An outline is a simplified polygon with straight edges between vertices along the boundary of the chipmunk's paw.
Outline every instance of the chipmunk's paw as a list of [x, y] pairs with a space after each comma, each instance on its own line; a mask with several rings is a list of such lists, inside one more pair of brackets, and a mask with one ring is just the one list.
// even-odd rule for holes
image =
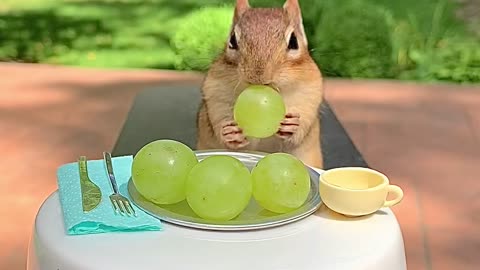
[[221, 134], [222, 138], [222, 143], [228, 148], [234, 150], [242, 148], [248, 145], [250, 143], [249, 142], [244, 135], [240, 127], [233, 121], [227, 121], [222, 124], [222, 130]]
[[279, 137], [283, 139], [289, 139], [298, 131], [300, 122], [300, 115], [297, 113], [287, 113], [284, 119], [281, 123], [281, 125], [279, 129], [276, 134]]

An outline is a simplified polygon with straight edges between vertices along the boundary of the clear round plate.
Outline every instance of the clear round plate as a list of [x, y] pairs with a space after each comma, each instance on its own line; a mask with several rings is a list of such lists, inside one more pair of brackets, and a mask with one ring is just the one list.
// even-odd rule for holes
[[[319, 173], [311, 168], [307, 166], [310, 175], [311, 189], [306, 202], [299, 208], [293, 211], [287, 213], [281, 214], [271, 212], [263, 208], [252, 198], [249, 204], [246, 208], [240, 215], [233, 219], [228, 221], [211, 221], [203, 219], [197, 216], [189, 206], [186, 200], [172, 205], [158, 205], [149, 201], [138, 193], [131, 178], [128, 184], [128, 191], [133, 203], [138, 207], [147, 213], [163, 221], [186, 227], [208, 230], [227, 231], [233, 231], [252, 230], [268, 228], [287, 224], [304, 218], [315, 212], [321, 206], [321, 200], [319, 194]], [[227, 155], [235, 158], [243, 162], [250, 171], [266, 154], [258, 152], [239, 152], [208, 150], [206, 151], [195, 151], [198, 159], [200, 161], [210, 156], [219, 155]]]

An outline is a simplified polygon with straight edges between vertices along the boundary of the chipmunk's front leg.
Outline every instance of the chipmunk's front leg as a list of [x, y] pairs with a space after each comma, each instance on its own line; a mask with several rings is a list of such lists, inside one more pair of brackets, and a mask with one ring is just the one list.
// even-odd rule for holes
[[[297, 113], [287, 113], [276, 135], [284, 140], [285, 146], [285, 151], [294, 155], [307, 165], [319, 168], [323, 168], [323, 160], [320, 139], [320, 126], [318, 120], [318, 118], [313, 115]], [[313, 121], [308, 121], [309, 119], [313, 119]], [[316, 123], [312, 122], [316, 120]]]
[[304, 138], [308, 133], [312, 123], [308, 120], [314, 118], [309, 115], [304, 117], [298, 112], [290, 112], [285, 115], [285, 117], [281, 123], [280, 127], [276, 134], [276, 136], [284, 140], [290, 147], [295, 147], [301, 144]]
[[300, 125], [300, 114], [298, 113], [286, 113], [285, 117], [281, 123], [279, 130], [277, 132], [277, 136], [285, 140], [290, 140], [293, 136], [293, 135], [297, 133]]
[[233, 114], [230, 107], [227, 103], [216, 102], [213, 109], [209, 111], [210, 120], [214, 135], [219, 144], [223, 147], [233, 150], [237, 150], [246, 147], [249, 143], [241, 128], [237, 124], [234, 120]]
[[249, 142], [246, 138], [246, 137], [243, 133], [242, 129], [237, 125], [235, 121], [231, 120], [229, 120], [221, 122], [221, 132], [220, 134], [221, 142], [229, 149], [237, 150], [246, 146], [250, 143]]
[[286, 114], [284, 119], [281, 123], [280, 127], [276, 135], [285, 141], [289, 145], [294, 147], [298, 145], [302, 142], [303, 138], [308, 131], [309, 123], [306, 123], [306, 121], [301, 121], [303, 120], [300, 113], [292, 112]]

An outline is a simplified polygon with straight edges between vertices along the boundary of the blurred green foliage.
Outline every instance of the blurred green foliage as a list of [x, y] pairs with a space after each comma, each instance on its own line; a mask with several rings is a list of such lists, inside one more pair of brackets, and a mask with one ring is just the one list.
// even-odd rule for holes
[[[233, 0], [74, 0], [3, 0], [0, 4], [0, 60], [11, 61], [41, 62], [85, 66], [141, 68], [158, 68], [188, 70], [206, 70], [211, 62], [224, 46], [231, 21]], [[352, 78], [389, 78], [427, 81], [480, 82], [479, 59], [480, 50], [479, 41], [466, 31], [464, 23], [455, 18], [456, 0], [404, 0], [400, 1], [382, 0], [300, 0], [306, 30], [312, 55], [325, 75]], [[252, 6], [281, 6], [285, 0], [249, 0]]]
[[479, 41], [472, 39], [463, 39], [450, 38], [441, 41], [439, 44], [430, 50], [422, 51], [412, 51], [410, 54], [412, 61], [415, 62], [415, 68], [409, 71], [406, 71], [400, 75], [402, 78], [419, 80], [424, 81], [435, 81], [440, 80], [461, 83], [471, 83], [480, 82], [480, 56]]
[[[313, 48], [312, 55], [325, 74], [330, 76], [364, 78], [389, 78], [393, 76], [392, 72], [394, 64], [393, 60], [392, 43], [390, 37], [389, 15], [388, 11], [376, 5], [357, 1], [347, 1], [340, 5], [331, 1], [325, 1], [321, 17], [311, 34], [310, 41]], [[313, 18], [305, 18], [309, 21]]]
[[193, 12], [184, 18], [182, 22], [177, 29], [176, 33], [172, 38], [171, 45], [177, 56], [175, 68], [182, 70], [197, 70], [204, 71], [208, 69], [212, 61], [221, 51], [225, 45], [228, 35], [233, 16], [232, 10], [232, 6], [223, 6], [221, 7], [208, 7], [199, 9]]
[[222, 2], [218, 0], [181, 0], [175, 1], [163, 0], [6, 0], [0, 0], [0, 60], [11, 61], [38, 62], [93, 67], [126, 68], [151, 68], [174, 69], [176, 58], [175, 54], [170, 45], [171, 39], [185, 16], [204, 6], [216, 5]]

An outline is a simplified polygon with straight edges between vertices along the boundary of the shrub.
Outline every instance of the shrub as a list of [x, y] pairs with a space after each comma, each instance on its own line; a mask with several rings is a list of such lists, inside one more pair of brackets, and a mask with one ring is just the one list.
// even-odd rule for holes
[[[391, 17], [387, 11], [377, 6], [361, 1], [347, 1], [343, 0], [341, 4], [336, 1], [327, 2], [322, 8], [322, 15], [314, 30], [311, 40], [311, 45], [313, 49], [312, 55], [321, 68], [327, 76], [375, 78], [383, 78], [392, 77], [393, 66], [392, 41], [391, 43], [390, 29]], [[305, 20], [308, 21], [312, 20], [312, 17]]]
[[[390, 75], [392, 63], [392, 52], [386, 12], [376, 6], [355, 1], [340, 2], [310, 0], [302, 2], [302, 9], [305, 27], [313, 53], [313, 57], [327, 74], [345, 77], [385, 77]], [[234, 7], [224, 6], [222, 7], [207, 7], [193, 12], [183, 20], [171, 42], [173, 49], [177, 55], [176, 68], [206, 71], [212, 61], [222, 49], [227, 38]], [[285, 1], [267, 0], [252, 1], [253, 6], [280, 6]]]
[[175, 65], [176, 69], [185, 70], [195, 70], [204, 71], [208, 69], [213, 59], [221, 52], [228, 37], [231, 21], [233, 17], [233, 7], [229, 6], [223, 6], [219, 7], [206, 7], [192, 12], [183, 19], [171, 41], [171, 45], [177, 56]]
[[44, 62], [53, 56], [65, 53], [72, 50], [78, 50], [82, 41], [90, 46], [94, 43], [91, 39], [84, 37], [101, 36], [109, 36], [110, 33], [101, 20], [92, 18], [80, 18], [70, 17], [63, 15], [51, 10], [43, 11], [28, 11], [4, 13], [0, 13], [0, 60], [30, 62]]
[[423, 24], [413, 15], [406, 18], [400, 18], [396, 20], [394, 30], [392, 33], [393, 44], [396, 57], [396, 67], [399, 72], [398, 78], [411, 80], [430, 81], [473, 82], [480, 82], [480, 50], [479, 41], [473, 38], [469, 38], [464, 25], [452, 16], [452, 3], [445, 0], [441, 0], [432, 4], [429, 13], [423, 15], [431, 19], [427, 24], [424, 17]]
[[[333, 77], [364, 78], [391, 78], [415, 80], [442, 80], [458, 82], [480, 82], [479, 68], [480, 52], [478, 40], [468, 39], [468, 34], [462, 31], [464, 24], [453, 19], [453, 6], [446, 0], [434, 2], [427, 0], [409, 0], [405, 3], [385, 0], [302, 0], [301, 4], [304, 24], [313, 58], [326, 76]], [[177, 56], [176, 69], [181, 69], [205, 71], [224, 46], [227, 38], [233, 12], [233, 6], [207, 7], [193, 12], [182, 20], [171, 42], [172, 47]], [[253, 7], [280, 7], [285, 0], [250, 0]], [[410, 5], [417, 2], [424, 8], [420, 11], [410, 12]], [[450, 38], [451, 33], [456, 33], [456, 38]]]
[[470, 40], [455, 38], [450, 38], [440, 41], [435, 48], [426, 51], [414, 50], [409, 54], [415, 66], [414, 71], [408, 71], [401, 75], [405, 78], [426, 81], [445, 81], [469, 83], [480, 82], [480, 49], [478, 41], [474, 39]]

